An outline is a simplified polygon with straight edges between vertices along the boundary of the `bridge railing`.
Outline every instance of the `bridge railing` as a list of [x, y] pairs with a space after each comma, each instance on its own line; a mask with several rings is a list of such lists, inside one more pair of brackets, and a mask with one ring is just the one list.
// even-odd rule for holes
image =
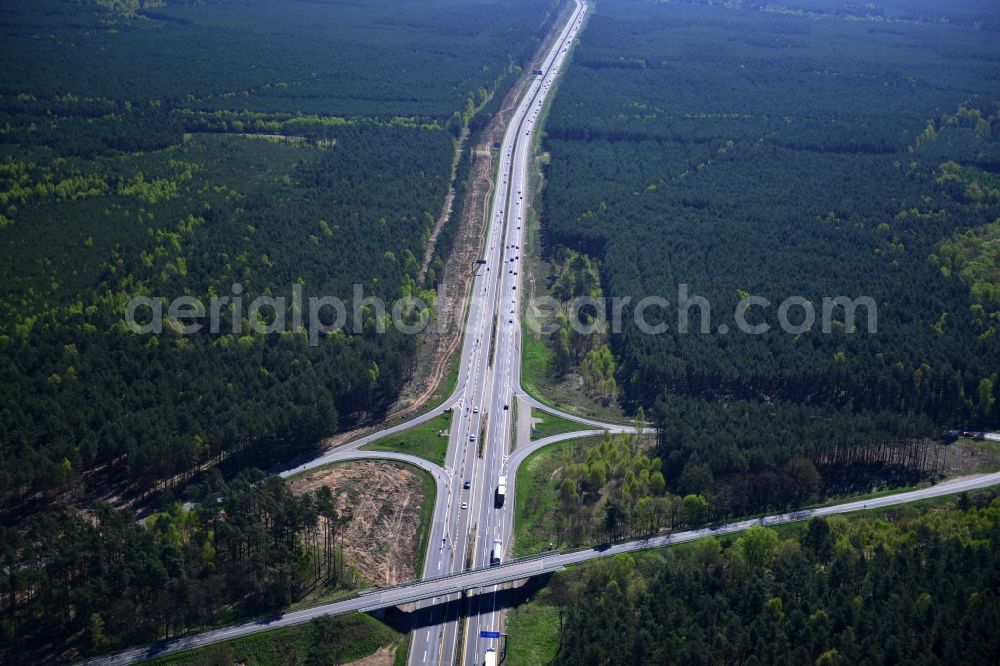
[[525, 563], [545, 558], [563, 552], [563, 551], [552, 550], [511, 560], [503, 564], [485, 565], [470, 568], [457, 572], [426, 576], [421, 578], [392, 585], [365, 589], [358, 593], [359, 597], [382, 593], [419, 585], [431, 582], [438, 582], [461, 577], [471, 574], [487, 571], [503, 571]]

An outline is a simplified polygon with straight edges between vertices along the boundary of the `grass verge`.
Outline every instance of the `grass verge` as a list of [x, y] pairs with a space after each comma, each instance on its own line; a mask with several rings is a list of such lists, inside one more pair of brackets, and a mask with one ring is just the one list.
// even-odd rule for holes
[[435, 481], [429, 473], [414, 467], [408, 466], [417, 473], [423, 486], [424, 498], [420, 508], [419, 523], [417, 534], [417, 549], [414, 569], [417, 577], [422, 578], [430, 531], [431, 523], [436, 502], [437, 487]]
[[583, 430], [590, 429], [590, 427], [583, 424], [535, 409], [532, 409], [532, 417], [534, 424], [532, 430], [532, 440], [542, 439], [554, 435]]
[[554, 354], [541, 338], [529, 330], [527, 326], [522, 324], [522, 359], [521, 382], [526, 392], [545, 404], [551, 404], [541, 392], [539, 384], [547, 375], [550, 361]]
[[[210, 646], [155, 659], [148, 663], [158, 666], [209, 666], [222, 663], [244, 663], [248, 666], [281, 666], [292, 663], [305, 663], [314, 639], [313, 625], [308, 623], [259, 633]], [[339, 663], [347, 663], [374, 654], [380, 647], [395, 648], [397, 652], [405, 652], [405, 635], [398, 632], [369, 615], [356, 613], [335, 618], [339, 644], [331, 647], [331, 664], [334, 650], [339, 651]]]
[[388, 436], [378, 441], [364, 446], [362, 450], [390, 451], [419, 456], [438, 465], [444, 466], [452, 417], [450, 413], [444, 413], [425, 423], [403, 432]]
[[582, 456], [585, 448], [599, 442], [599, 438], [585, 438], [564, 441], [547, 446], [527, 457], [518, 469], [515, 487], [514, 556], [518, 557], [538, 553], [549, 549], [551, 534], [548, 524], [542, 524], [558, 502], [557, 491], [551, 481], [556, 470]]
[[536, 666], [555, 663], [559, 640], [558, 611], [549, 601], [547, 589], [543, 589], [528, 602], [509, 611], [506, 623], [507, 643], [507, 658], [505, 663], [509, 666]]

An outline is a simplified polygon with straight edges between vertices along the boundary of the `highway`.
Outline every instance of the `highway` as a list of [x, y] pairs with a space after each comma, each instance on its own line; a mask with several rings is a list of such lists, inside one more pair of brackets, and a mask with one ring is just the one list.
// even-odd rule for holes
[[487, 566], [461, 573], [385, 588], [375, 589], [351, 599], [210, 631], [85, 662], [93, 666], [118, 666], [278, 628], [307, 622], [322, 615], [338, 615], [353, 612], [366, 612], [425, 599], [443, 598], [463, 590], [489, 589], [510, 582], [563, 569], [568, 566], [619, 554], [695, 541], [702, 538], [737, 533], [757, 524], [772, 526], [806, 520], [815, 516], [827, 516], [888, 507], [989, 487], [1000, 483], [1000, 472], [958, 478], [922, 489], [828, 506], [766, 516], [758, 519], [746, 520], [589, 549], [531, 557], [497, 566]]
[[[321, 615], [373, 610], [418, 601], [408, 664], [482, 664], [486, 649], [499, 647], [494, 639], [479, 639], [479, 631], [503, 631], [503, 616], [495, 594], [501, 584], [599, 557], [694, 540], [712, 534], [736, 533], [761, 520], [746, 521], [624, 543], [605, 548], [559, 553], [491, 567], [494, 550], [505, 563], [510, 547], [514, 516], [514, 489], [518, 467], [530, 453], [557, 441], [610, 432], [635, 432], [634, 426], [597, 421], [553, 409], [521, 391], [521, 302], [520, 267], [525, 235], [523, 222], [534, 134], [542, 108], [580, 30], [588, 6], [583, 0], [575, 0], [575, 8], [542, 61], [542, 75], [534, 77], [511, 117], [500, 148], [500, 160], [488, 226], [465, 325], [456, 387], [444, 405], [407, 421], [359, 438], [308, 461], [298, 461], [279, 474], [286, 478], [330, 463], [361, 459], [380, 459], [414, 464], [434, 476], [437, 494], [423, 571], [419, 582], [375, 590], [348, 600], [203, 633], [148, 648], [142, 648], [89, 662], [106, 666], [122, 664], [307, 621]], [[360, 450], [366, 444], [434, 419], [443, 410], [454, 409], [444, 469], [415, 455]], [[900, 503], [997, 484], [1000, 473], [962, 479], [910, 493], [767, 517], [766, 525]], [[580, 424], [582, 429], [533, 442], [512, 442], [515, 397], [525, 406], [544, 409]], [[494, 501], [499, 476], [507, 476], [507, 500], [499, 508]]]
[[[469, 562], [474, 566], [489, 565], [495, 539], [500, 539], [504, 549], [509, 548], [509, 528], [514, 514], [508, 509], [495, 511], [493, 499], [498, 476], [511, 447], [513, 389], [520, 387], [519, 269], [524, 235], [524, 202], [533, 136], [539, 113], [579, 31], [587, 8], [583, 0], [575, 0], [575, 7], [541, 62], [541, 76], [531, 75], [531, 82], [510, 119], [501, 145], [499, 164], [482, 261], [472, 284], [472, 295], [464, 332], [456, 387], [443, 406], [454, 410], [444, 470], [421, 458], [402, 454], [361, 450], [365, 445], [433, 419], [443, 411], [439, 408], [357, 439], [307, 461], [297, 461], [279, 475], [285, 478], [336, 462], [360, 459], [380, 459], [411, 463], [431, 473], [435, 478], [437, 494], [422, 578], [427, 579], [463, 571]], [[458, 595], [429, 598], [416, 622], [409, 658], [409, 664], [448, 664], [455, 663], [459, 621], [445, 617], [444, 602], [460, 600]], [[616, 426], [549, 409], [548, 410], [592, 428]], [[481, 619], [483, 626], [496, 627], [501, 620], [494, 603]], [[474, 641], [465, 641], [474, 664], [480, 646]]]
[[[483, 258], [485, 263], [473, 285], [473, 304], [467, 324], [465, 346], [471, 361], [466, 371], [465, 391], [459, 396], [446, 465], [453, 475], [453, 487], [460, 490], [447, 507], [444, 548], [435, 553], [433, 547], [427, 555], [428, 575], [461, 571], [468, 566], [488, 566], [497, 540], [506, 548], [510, 541], [502, 531], [502, 512], [494, 509], [494, 493], [500, 470], [510, 446], [513, 387], [517, 386], [519, 315], [518, 276], [523, 235], [524, 197], [532, 137], [539, 110], [551, 88], [552, 78], [563, 63], [568, 46], [576, 36], [586, 6], [580, 1], [542, 62], [543, 75], [533, 79], [512, 115], [500, 147], [500, 157]], [[414, 632], [409, 664], [450, 664], [455, 662], [461, 619], [449, 620], [437, 626], [432, 624]], [[477, 663], [478, 635], [478, 623], [470, 619], [462, 634], [468, 653], [463, 663]], [[498, 618], [492, 611], [486, 621], [495, 624]], [[459, 613], [449, 615], [460, 618], [467, 609], [460, 606]]]
[[[474, 386], [471, 400], [486, 424], [478, 423], [477, 434], [483, 438], [480, 457], [471, 457], [472, 469], [465, 468], [465, 478], [471, 480], [471, 488], [462, 498], [469, 503], [464, 518], [459, 520], [460, 535], [469, 534], [469, 562], [472, 567], [489, 567], [494, 558], [506, 561], [510, 546], [510, 529], [513, 513], [509, 503], [497, 507], [496, 489], [509, 452], [512, 448], [514, 393], [519, 387], [521, 302], [520, 279], [527, 213], [525, 202], [534, 135], [541, 110], [582, 24], [586, 8], [585, 3], [577, 2], [574, 11], [542, 62], [539, 75], [533, 79], [510, 120], [500, 147], [500, 162], [492, 208], [486, 267], [489, 277], [476, 296], [487, 300], [493, 308], [488, 326], [493, 331], [482, 329], [483, 340], [491, 338], [493, 350], [483, 374], [483, 384]], [[483, 662], [486, 649], [498, 647], [496, 639], [480, 639], [479, 630], [502, 631], [502, 618], [494, 585], [481, 590], [467, 601], [460, 617], [466, 616], [461, 646], [453, 646], [451, 634], [445, 636], [441, 661], [422, 661], [418, 650], [411, 650], [411, 664], [437, 663], [450, 664], [456, 662], [452, 650], [458, 648], [463, 654], [461, 664], [478, 664]]]
[[[497, 481], [511, 447], [513, 395], [520, 386], [519, 271], [524, 234], [524, 204], [533, 135], [541, 108], [581, 26], [587, 4], [576, 0], [574, 10], [541, 62], [542, 75], [534, 76], [510, 119], [501, 146], [498, 170], [487, 232], [483, 244], [482, 262], [472, 283], [472, 296], [465, 326], [456, 388], [443, 405], [454, 410], [444, 470], [433, 471], [427, 466], [438, 467], [416, 457], [359, 450], [366, 444], [426, 422], [442, 412], [438, 409], [351, 442], [311, 460], [299, 463], [280, 473], [284, 478], [335, 462], [363, 458], [389, 459], [418, 465], [435, 475], [438, 491], [422, 577], [426, 579], [463, 571], [468, 566], [488, 566], [496, 538], [505, 550], [509, 547], [509, 527], [514, 516], [510, 509], [494, 509], [494, 497]], [[459, 613], [447, 613], [445, 602], [460, 602], [459, 595], [428, 599], [416, 621], [418, 628], [413, 632], [409, 664], [454, 664], [460, 631]], [[497, 628], [500, 618], [492, 598], [488, 607], [473, 609], [485, 613], [471, 620], [464, 636], [478, 635], [478, 626]], [[475, 641], [465, 639], [466, 663], [475, 663], [484, 646]], [[590, 428], [620, 427], [550, 410]]]
[[[509, 546], [509, 528], [513, 514], [509, 509], [494, 509], [494, 491], [511, 444], [513, 391], [520, 388], [519, 271], [524, 234], [524, 203], [533, 136], [540, 111], [582, 23], [587, 4], [576, 0], [575, 8], [542, 60], [540, 76], [534, 76], [512, 115], [501, 143], [499, 163], [482, 260], [472, 284], [472, 296], [464, 333], [456, 388], [443, 407], [454, 409], [443, 480], [434, 471], [438, 492], [422, 577], [427, 578], [462, 571], [468, 566], [488, 565], [497, 538], [505, 551]], [[460, 623], [447, 617], [441, 601], [458, 601], [458, 597], [430, 599], [412, 637], [409, 664], [454, 664]], [[390, 457], [360, 450], [366, 444], [425, 422], [441, 413], [439, 409], [353, 441], [330, 452], [281, 472], [284, 478], [333, 462], [362, 458], [394, 459], [427, 468], [424, 460], [403, 456]], [[501, 618], [492, 605], [471, 621], [465, 636], [478, 635], [478, 624], [495, 629]], [[475, 663], [481, 644], [466, 639], [467, 663]], [[593, 428], [610, 425], [568, 414], [562, 416]]]

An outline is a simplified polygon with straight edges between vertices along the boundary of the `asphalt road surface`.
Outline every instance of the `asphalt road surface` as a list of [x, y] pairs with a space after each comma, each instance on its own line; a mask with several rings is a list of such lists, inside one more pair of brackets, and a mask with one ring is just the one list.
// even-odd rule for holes
[[[386, 456], [358, 450], [366, 444], [425, 422], [441, 413], [439, 409], [356, 440], [312, 460], [300, 462], [280, 474], [286, 477], [333, 462], [362, 458], [394, 459], [416, 464], [434, 474], [439, 488], [422, 577], [427, 578], [459, 572], [470, 566], [488, 565], [498, 539], [505, 552], [513, 513], [493, 508], [497, 481], [511, 446], [510, 441], [513, 393], [520, 385], [519, 271], [523, 241], [524, 200], [533, 135], [539, 112], [581, 26], [587, 4], [577, 0], [575, 9], [542, 62], [542, 75], [534, 77], [510, 120], [501, 145], [497, 180], [481, 264], [473, 281], [472, 298], [463, 341], [457, 386], [443, 407], [455, 409], [443, 476], [414, 456]], [[450, 612], [444, 602], [462, 603], [459, 595], [429, 599], [416, 621], [409, 658], [409, 664], [454, 664], [462, 612]], [[493, 628], [500, 620], [491, 601], [488, 614], [475, 620]], [[567, 414], [562, 415], [592, 428], [608, 424]], [[474, 663], [478, 643], [465, 641], [469, 648], [469, 663]]]
[[[465, 438], [467, 448], [462, 475], [472, 483], [462, 496], [469, 506], [456, 517], [457, 551], [462, 557], [457, 570], [467, 563], [474, 568], [489, 567], [492, 561], [506, 561], [510, 543], [510, 527], [513, 514], [510, 502], [498, 503], [498, 482], [512, 446], [514, 392], [520, 385], [520, 320], [521, 303], [520, 276], [525, 233], [526, 200], [533, 141], [539, 115], [582, 24], [587, 5], [580, 1], [542, 62], [540, 75], [534, 78], [511, 119], [500, 147], [500, 160], [486, 257], [487, 279], [475, 296], [486, 300], [491, 315], [481, 330], [482, 340], [491, 340], [492, 356], [488, 347], [481, 382], [474, 382], [466, 409], [480, 410], [468, 433], [483, 439], [477, 445]], [[486, 648], [497, 648], [497, 640], [479, 638], [479, 631], [501, 631], [502, 616], [497, 601], [497, 586], [490, 586], [459, 605], [458, 622], [465, 622], [460, 646], [449, 630], [443, 635], [440, 655], [422, 653], [417, 635], [410, 653], [410, 664], [455, 663], [454, 650], [460, 650], [462, 664], [482, 664]]]
[[458, 574], [373, 590], [351, 599], [215, 630], [86, 662], [95, 666], [118, 666], [278, 628], [303, 623], [322, 615], [338, 615], [358, 611], [365, 612], [412, 602], [420, 599], [443, 598], [462, 590], [484, 590], [513, 581], [560, 570], [571, 565], [618, 554], [694, 541], [705, 537], [737, 533], [757, 524], [772, 526], [805, 520], [815, 516], [826, 516], [887, 507], [989, 487], [1000, 483], [1000, 472], [959, 478], [918, 490], [817, 508], [796, 511], [660, 536], [566, 553], [555, 553], [516, 561], [497, 566], [487, 566]]
[[[438, 489], [422, 581], [375, 590], [357, 598], [220, 629], [87, 662], [106, 666], [128, 663], [306, 621], [321, 615], [371, 610], [419, 601], [408, 663], [453, 665], [458, 654], [464, 664], [482, 664], [486, 648], [497, 647], [496, 640], [479, 638], [479, 631], [502, 631], [503, 616], [495, 595], [499, 585], [598, 557], [695, 540], [708, 535], [740, 531], [762, 520], [746, 521], [615, 545], [491, 566], [495, 556], [506, 562], [512, 534], [516, 469], [530, 453], [554, 442], [605, 432], [635, 432], [632, 426], [598, 421], [554, 410], [520, 390], [520, 272], [526, 197], [533, 136], [541, 109], [580, 29], [588, 5], [578, 0], [574, 11], [543, 60], [541, 76], [535, 76], [510, 121], [500, 148], [500, 165], [483, 255], [473, 286], [456, 387], [442, 408], [454, 410], [445, 469], [416, 456], [397, 453], [359, 450], [364, 445], [423, 423], [441, 414], [442, 407], [361, 438], [307, 461], [297, 461], [280, 475], [287, 477], [334, 462], [358, 459], [382, 459], [411, 463], [431, 473]], [[767, 517], [766, 525], [901, 503], [1000, 483], [1000, 473], [962, 479], [918, 491], [852, 503]], [[582, 424], [581, 431], [530, 442], [512, 443], [514, 395], [525, 405], [541, 408]], [[508, 488], [502, 507], [495, 501], [499, 476], [506, 476]], [[463, 590], [475, 593], [467, 600], [462, 597]]]

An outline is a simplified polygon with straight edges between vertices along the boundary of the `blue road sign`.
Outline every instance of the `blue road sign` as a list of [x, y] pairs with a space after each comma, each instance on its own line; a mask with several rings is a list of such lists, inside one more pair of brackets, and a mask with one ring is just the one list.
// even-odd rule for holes
[[499, 631], [490, 631], [480, 630], [480, 638], [493, 639], [499, 639], [501, 635]]

